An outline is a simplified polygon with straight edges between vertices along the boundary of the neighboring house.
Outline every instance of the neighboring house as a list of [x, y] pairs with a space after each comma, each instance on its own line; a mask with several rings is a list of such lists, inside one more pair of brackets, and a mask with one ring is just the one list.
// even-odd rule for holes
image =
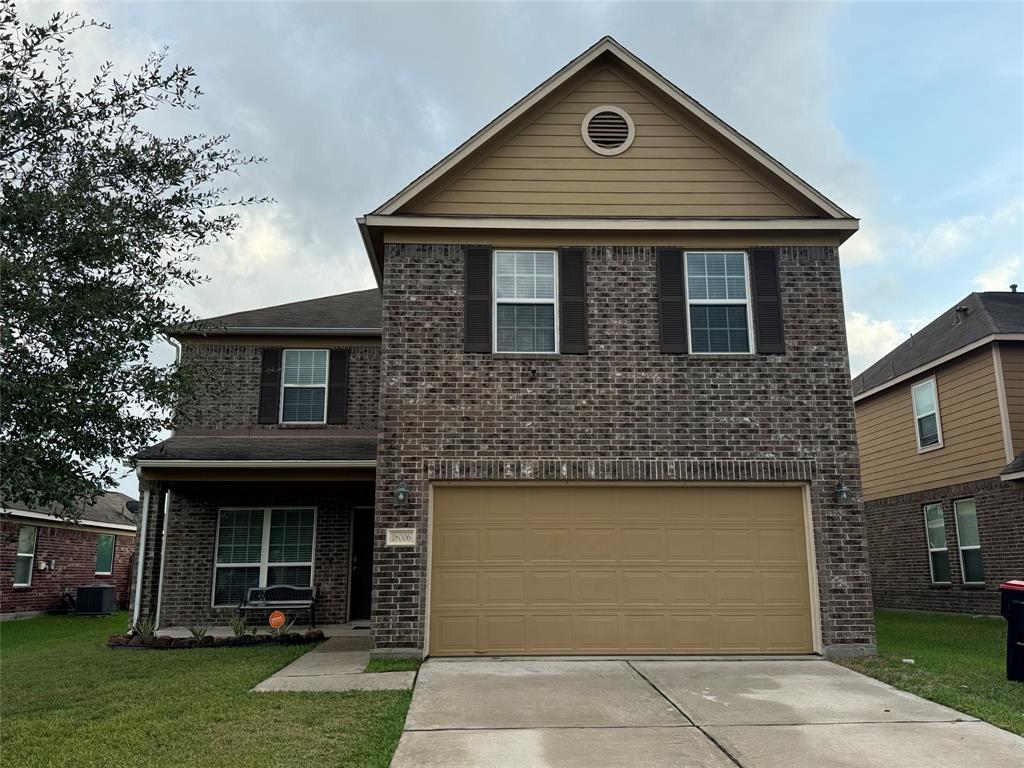
[[1013, 292], [972, 293], [853, 380], [874, 598], [879, 607], [998, 614], [1000, 607], [999, 583], [1024, 577], [1024, 294]]
[[173, 437], [138, 456], [144, 492], [143, 572], [138, 610], [165, 625], [225, 618], [253, 585], [287, 582], [319, 587], [322, 623], [372, 618], [373, 653], [448, 655], [652, 653], [872, 653], [874, 628], [862, 510], [841, 489], [860, 495], [854, 411], [850, 392], [838, 249], [859, 222], [607, 37], [574, 60], [359, 224], [380, 289], [229, 315], [178, 331], [183, 361], [203, 361], [212, 379]]
[[0, 570], [4, 575], [0, 582], [0, 618], [11, 618], [67, 609], [73, 604], [79, 586], [108, 585], [115, 587], [115, 602], [122, 607], [128, 605], [132, 566], [136, 545], [135, 500], [121, 493], [110, 492], [99, 497], [93, 505], [85, 509], [77, 521], [66, 520], [49, 508], [34, 508], [18, 503], [0, 503]]

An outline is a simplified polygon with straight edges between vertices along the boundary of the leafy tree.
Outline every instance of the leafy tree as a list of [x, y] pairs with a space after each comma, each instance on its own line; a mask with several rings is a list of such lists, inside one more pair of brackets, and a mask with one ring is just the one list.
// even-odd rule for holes
[[204, 281], [196, 266], [198, 249], [230, 236], [238, 225], [237, 206], [261, 202], [255, 198], [229, 199], [222, 178], [262, 159], [245, 156], [227, 146], [228, 135], [162, 137], [144, 128], [160, 110], [194, 110], [200, 93], [192, 67], [167, 66], [165, 50], [151, 55], [135, 72], [117, 77], [108, 61], [84, 88], [73, 77], [70, 37], [110, 27], [69, 13], [58, 13], [38, 26], [20, 19], [11, 0], [0, 0], [0, 293], [3, 309], [0, 345], [0, 491], [6, 500], [62, 508], [70, 518], [117, 481], [122, 465], [171, 423], [172, 408], [189, 392], [189, 373], [176, 365], [155, 365], [151, 350], [170, 328], [193, 319], [174, 297], [180, 289]]

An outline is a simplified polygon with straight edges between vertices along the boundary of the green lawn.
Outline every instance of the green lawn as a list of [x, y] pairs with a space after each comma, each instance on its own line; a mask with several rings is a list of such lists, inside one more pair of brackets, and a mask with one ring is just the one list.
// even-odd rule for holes
[[50, 617], [4, 622], [0, 627], [0, 739], [5, 763], [22, 767], [107, 768], [111, 766], [260, 768], [387, 766], [402, 730], [411, 696], [410, 692], [292, 693], [247, 693], [251, 687], [308, 650], [308, 646], [277, 646], [169, 651], [110, 650], [104, 645], [107, 635], [125, 630], [126, 615], [99, 619]]
[[[1007, 681], [1005, 674], [1006, 621], [1000, 618], [980, 618], [941, 614], [880, 611], [876, 615], [878, 658], [843, 661], [846, 666], [928, 699], [964, 712], [1020, 735], [1024, 735], [1024, 683]], [[903, 663], [904, 658], [914, 658], [914, 664]]]
[[419, 660], [411, 658], [382, 658], [378, 659], [370, 659], [364, 671], [372, 673], [408, 671], [415, 671], [419, 669], [421, 663]]

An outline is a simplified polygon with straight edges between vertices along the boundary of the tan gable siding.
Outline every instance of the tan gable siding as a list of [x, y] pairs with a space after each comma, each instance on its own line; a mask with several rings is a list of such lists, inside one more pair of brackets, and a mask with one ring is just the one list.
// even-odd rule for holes
[[1013, 444], [1013, 451], [1015, 455], [1024, 450], [1024, 343], [1001, 342], [1000, 347], [1011, 435]]
[[864, 497], [869, 500], [946, 486], [995, 476], [1005, 463], [1001, 423], [991, 349], [986, 346], [937, 369], [936, 375], [943, 440], [942, 448], [918, 454], [912, 405], [911, 387], [931, 374], [905, 382], [857, 404], [857, 423]]
[[[799, 210], [766, 180], [739, 166], [701, 127], [682, 123], [682, 115], [625, 73], [605, 65], [581, 76], [568, 93], [543, 106], [474, 165], [462, 171], [428, 200], [413, 200], [404, 213], [493, 215], [604, 216], [782, 217], [812, 215], [811, 210]], [[581, 122], [590, 108], [603, 105], [619, 106], [630, 114], [637, 128], [634, 144], [619, 156], [605, 157], [588, 150], [581, 136]]]

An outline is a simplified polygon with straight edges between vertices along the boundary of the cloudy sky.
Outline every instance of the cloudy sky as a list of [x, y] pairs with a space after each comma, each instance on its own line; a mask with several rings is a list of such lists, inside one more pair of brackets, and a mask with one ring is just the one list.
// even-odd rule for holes
[[[93, 71], [105, 58], [127, 71], [150, 51], [167, 45], [172, 62], [193, 65], [205, 94], [198, 113], [162, 115], [158, 128], [172, 134], [193, 130], [231, 134], [234, 147], [269, 159], [232, 183], [239, 194], [271, 195], [278, 203], [245, 212], [243, 227], [232, 242], [207, 250], [201, 263], [211, 282], [182, 296], [200, 317], [369, 287], [375, 284], [353, 220], [374, 208], [605, 33], [616, 39], [862, 221], [862, 229], [841, 249], [852, 367], [856, 373], [971, 290], [1003, 290], [1024, 277], [1024, 3], [962, 3], [412, 3], [74, 3], [76, 9], [113, 26], [76, 35], [79, 71]], [[22, 3], [22, 14], [36, 20], [54, 11], [54, 4]]]

